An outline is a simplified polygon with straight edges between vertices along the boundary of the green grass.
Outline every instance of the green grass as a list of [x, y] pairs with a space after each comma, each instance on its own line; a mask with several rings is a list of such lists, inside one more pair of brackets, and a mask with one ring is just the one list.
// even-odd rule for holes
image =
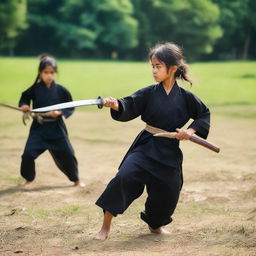
[[16, 183], [19, 183], [23, 181], [23, 178], [22, 177], [18, 177], [10, 175], [6, 173], [0, 173], [0, 180], [4, 180], [9, 181]]
[[[146, 62], [127, 62], [105, 61], [62, 60], [58, 60], [59, 68], [59, 73], [57, 77], [57, 82], [67, 87], [72, 93], [74, 100], [94, 98], [100, 95], [104, 97], [108, 96], [119, 97], [126, 96], [141, 88], [154, 83], [151, 73], [151, 66]], [[195, 63], [190, 65], [191, 74], [195, 81], [192, 88], [186, 83], [180, 82], [180, 85], [192, 90], [196, 94], [208, 105], [245, 105], [256, 104], [256, 60], [249, 62], [225, 62]], [[38, 62], [37, 58], [10, 58], [0, 57], [0, 75], [1, 79], [0, 88], [0, 102], [16, 104], [22, 91], [32, 84], [36, 76]]]
[[208, 104], [213, 105], [239, 105], [256, 104], [256, 61], [252, 62], [225, 62], [205, 63], [201, 63], [193, 64], [191, 68], [193, 75], [198, 79], [198, 83], [193, 90], [197, 93], [196, 94], [205, 99]]
[[48, 210], [38, 207], [36, 206], [38, 205], [35, 205], [27, 210], [28, 216], [29, 216], [34, 219], [38, 218], [42, 219], [46, 219], [50, 216], [50, 212]]
[[60, 209], [58, 209], [58, 212], [62, 214], [60, 215], [66, 216], [74, 214], [78, 212], [80, 207], [77, 205], [66, 205], [66, 206]]

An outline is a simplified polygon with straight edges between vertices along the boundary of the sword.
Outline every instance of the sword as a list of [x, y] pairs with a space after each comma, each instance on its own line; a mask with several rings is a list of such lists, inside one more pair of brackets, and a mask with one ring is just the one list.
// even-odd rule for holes
[[42, 124], [43, 122], [43, 118], [44, 114], [37, 113], [33, 113], [30, 111], [24, 112], [21, 108], [11, 105], [3, 103], [0, 103], [0, 106], [2, 106], [15, 110], [22, 112], [23, 112], [23, 114], [22, 117], [22, 121], [25, 126], [26, 124], [26, 120], [29, 120], [31, 116], [34, 119], [36, 119], [38, 123]]
[[45, 107], [33, 109], [32, 108], [31, 112], [46, 112], [51, 111], [58, 110], [75, 107], [81, 106], [96, 105], [101, 109], [103, 107], [104, 101], [102, 97], [100, 96], [96, 99], [80, 100], [76, 101], [72, 101], [58, 104], [52, 105]]
[[[197, 136], [193, 135], [191, 136], [190, 136], [189, 140], [200, 145], [205, 147], [217, 153], [221, 152], [220, 151], [220, 148], [218, 146], [214, 145], [211, 143]], [[159, 137], [160, 137], [175, 138], [177, 133], [175, 132], [160, 132], [162, 133], [157, 133], [153, 135]]]
[[19, 107], [13, 106], [8, 104], [2, 103], [0, 103], [0, 105], [11, 109], [17, 110], [23, 112]]

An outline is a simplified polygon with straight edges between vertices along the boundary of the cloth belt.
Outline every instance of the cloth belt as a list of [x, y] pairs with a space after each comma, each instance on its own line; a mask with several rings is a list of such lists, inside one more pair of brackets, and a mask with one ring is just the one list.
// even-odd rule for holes
[[55, 122], [59, 119], [57, 118], [46, 118], [40, 115], [36, 114], [32, 116], [33, 119], [37, 121], [37, 122], [41, 124], [45, 122]]
[[57, 120], [57, 118], [50, 119], [49, 117], [49, 119], [45, 118], [44, 119], [43, 117], [42, 122], [56, 122]]
[[161, 133], [166, 132], [168, 131], [155, 127], [154, 127], [150, 125], [146, 124], [145, 129], [146, 131], [152, 134]]

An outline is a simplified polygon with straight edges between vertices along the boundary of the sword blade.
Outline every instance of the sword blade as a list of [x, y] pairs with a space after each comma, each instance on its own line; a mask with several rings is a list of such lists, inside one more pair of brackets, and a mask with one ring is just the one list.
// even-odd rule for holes
[[94, 99], [82, 100], [68, 102], [52, 105], [45, 107], [33, 109], [32, 108], [31, 112], [45, 112], [70, 108], [81, 106], [96, 105], [98, 105], [99, 108], [102, 108], [103, 104], [103, 100], [100, 96], [98, 99]]

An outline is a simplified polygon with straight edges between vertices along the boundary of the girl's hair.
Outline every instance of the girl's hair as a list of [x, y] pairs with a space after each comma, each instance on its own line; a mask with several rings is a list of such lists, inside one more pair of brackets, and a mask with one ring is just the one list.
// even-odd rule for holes
[[180, 79], [184, 80], [188, 82], [192, 85], [192, 80], [188, 75], [188, 66], [183, 56], [183, 52], [181, 48], [177, 45], [173, 43], [168, 42], [155, 45], [154, 47], [150, 49], [149, 53], [149, 57], [150, 61], [154, 55], [159, 61], [164, 62], [168, 70], [171, 66], [175, 65], [177, 66], [177, 70], [174, 75], [174, 77]]
[[33, 85], [37, 84], [40, 78], [40, 72], [41, 72], [48, 66], [52, 67], [57, 74], [58, 70], [58, 69], [56, 61], [53, 56], [52, 56], [48, 54], [43, 54], [39, 56], [40, 61], [39, 64], [38, 68], [38, 72], [37, 76]]

